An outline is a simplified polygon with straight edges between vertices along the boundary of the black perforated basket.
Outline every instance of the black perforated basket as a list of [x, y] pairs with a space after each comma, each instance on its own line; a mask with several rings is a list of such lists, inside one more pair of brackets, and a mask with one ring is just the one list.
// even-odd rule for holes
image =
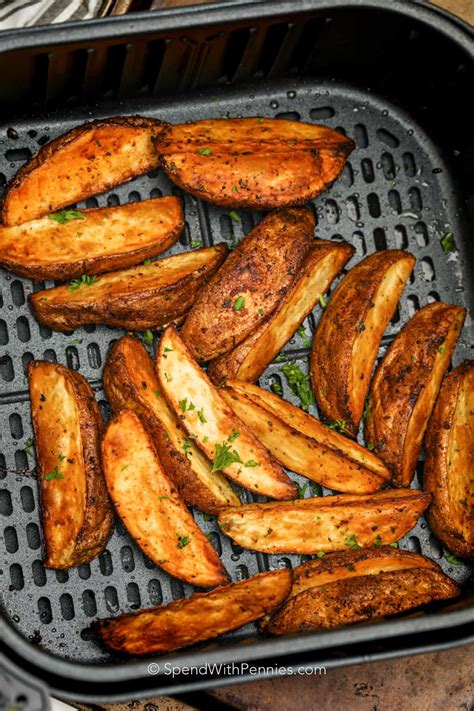
[[[352, 242], [357, 251], [348, 268], [367, 254], [387, 247], [407, 249], [417, 257], [416, 269], [382, 342], [380, 356], [399, 329], [424, 303], [441, 300], [473, 307], [473, 255], [468, 205], [472, 190], [472, 35], [466, 26], [445, 13], [415, 2], [312, 0], [236, 2], [0, 34], [0, 191], [24, 161], [51, 139], [85, 120], [116, 114], [138, 113], [178, 123], [205, 117], [261, 115], [324, 123], [353, 137], [357, 145], [341, 177], [330, 190], [313, 201], [319, 237]], [[67, 336], [39, 326], [29, 312], [26, 295], [46, 286], [0, 272], [0, 520], [1, 650], [10, 675], [19, 667], [53, 691], [75, 699], [110, 700], [193, 689], [249, 677], [246, 665], [294, 667], [317, 663], [332, 666], [465, 643], [474, 638], [473, 574], [468, 564], [454, 565], [422, 519], [400, 546], [427, 554], [463, 586], [463, 597], [455, 605], [434, 607], [417, 615], [333, 631], [274, 640], [259, 640], [254, 624], [204, 646], [156, 660], [163, 668], [155, 675], [146, 670], [150, 660], [118, 660], [99, 647], [89, 625], [98, 618], [153, 605], [190, 594], [191, 587], [167, 576], [144, 556], [120, 524], [101, 557], [67, 572], [43, 568], [36, 481], [19, 473], [35, 465], [27, 443], [32, 434], [25, 369], [31, 359], [46, 358], [80, 371], [90, 381], [106, 418], [110, 415], [101, 386], [101, 371], [108, 348], [123, 332], [106, 327], [86, 326]], [[235, 243], [257, 223], [261, 215], [240, 210], [241, 222], [233, 221], [227, 210], [201, 202], [173, 187], [162, 172], [156, 171], [85, 202], [86, 207], [112, 205], [173, 192], [183, 197], [187, 224], [181, 240], [169, 253], [184, 252], [196, 244]], [[242, 549], [220, 534], [215, 521], [195, 512], [197, 522], [210, 537], [234, 581], [262, 571], [301, 563], [301, 556], [269, 556]], [[308, 370], [308, 342], [321, 315], [318, 307], [305, 323], [305, 335], [297, 334], [285, 349], [286, 356]], [[217, 662], [234, 664], [233, 675], [211, 670], [199, 676], [168, 676], [164, 661], [180, 666]], [[468, 318], [453, 364], [472, 356], [472, 320]], [[278, 380], [287, 399], [296, 401], [274, 362], [259, 381], [265, 387]], [[329, 493], [295, 474], [304, 496]], [[439, 242], [448, 231], [453, 233], [458, 251], [445, 254]], [[23, 699], [24, 708], [41, 708], [40, 690]], [[419, 488], [424, 464], [420, 462], [414, 486]]]

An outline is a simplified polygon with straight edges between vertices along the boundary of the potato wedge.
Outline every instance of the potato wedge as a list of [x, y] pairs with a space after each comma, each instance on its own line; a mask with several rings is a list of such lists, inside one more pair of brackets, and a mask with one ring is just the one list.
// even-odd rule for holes
[[369, 495], [341, 495], [296, 500], [291, 502], [275, 502], [248, 504], [236, 509], [230, 507], [218, 515], [219, 525], [226, 535], [243, 547], [268, 553], [291, 553], [308, 554], [368, 546], [394, 543], [411, 530], [432, 499], [429, 493], [407, 489], [385, 491]]
[[426, 427], [442, 382], [464, 322], [466, 310], [462, 307], [436, 302], [423, 307], [403, 328], [392, 343], [375, 374], [369, 393], [368, 412], [365, 422], [365, 441], [374, 445], [377, 453], [392, 473], [394, 486], [408, 487], [412, 479]]
[[156, 144], [162, 164], [170, 179], [185, 190], [207, 201], [226, 206], [264, 209], [305, 204], [321, 192], [338, 177], [354, 145], [352, 140], [328, 127], [300, 122], [253, 117], [240, 119], [212, 119], [171, 126], [158, 137]]
[[30, 395], [36, 454], [44, 547], [44, 565], [49, 568], [66, 569], [88, 562], [101, 553], [108, 541], [114, 527], [114, 516], [104, 480], [100, 458], [100, 438], [104, 427], [102, 417], [90, 386], [80, 374], [55, 363], [43, 361], [32, 361], [28, 367]]
[[64, 285], [30, 294], [29, 303], [35, 318], [42, 324], [54, 330], [67, 332], [85, 324], [98, 323], [141, 331], [166, 325], [185, 315], [195, 301], [198, 292], [227, 256], [227, 248], [225, 244], [215, 246], [172, 256], [125, 270], [106, 274], [89, 286], [71, 291], [69, 286]]
[[211, 363], [207, 372], [215, 384], [219, 384], [228, 379], [233, 379], [253, 382], [258, 378], [281, 350], [315, 306], [322, 295], [353, 254], [353, 248], [345, 243], [337, 243], [324, 240], [315, 240], [292, 287], [279, 305], [270, 316], [231, 351], [222, 355]]
[[212, 465], [192, 440], [188, 440], [187, 436], [161, 392], [154, 364], [140, 340], [131, 335], [127, 335], [115, 342], [109, 352], [103, 373], [104, 390], [114, 413], [124, 408], [132, 410], [138, 415], [146, 426], [153, 440], [165, 472], [175, 485], [184, 501], [189, 505], [208, 513], [214, 514], [229, 505], [240, 506], [240, 500], [225, 477], [218, 472], [211, 472]]
[[423, 476], [423, 488], [432, 494], [432, 503], [427, 512], [427, 519], [433, 531], [446, 547], [461, 557], [474, 557], [474, 365], [474, 361], [467, 361], [446, 376], [442, 385], [426, 432], [425, 443], [426, 457]]
[[165, 474], [150, 436], [137, 414], [129, 410], [122, 410], [109, 422], [102, 444], [102, 458], [106, 482], [111, 498], [119, 515], [132, 537], [147, 556], [169, 574], [194, 585], [204, 587], [216, 586], [227, 582], [229, 578], [219, 557], [209, 541], [199, 528], [174, 487]]
[[372, 620], [406, 611], [434, 601], [446, 600], [457, 596], [460, 592], [456, 584], [439, 569], [435, 570], [425, 566], [401, 570], [390, 570], [373, 575], [363, 575], [337, 580], [333, 582], [308, 589], [291, 599], [283, 608], [273, 616], [265, 630], [269, 634], [278, 635], [339, 627], [343, 625]]
[[100, 193], [157, 167], [158, 161], [152, 141], [161, 133], [165, 125], [162, 121], [135, 116], [131, 117], [115, 117], [94, 121], [77, 127], [47, 144], [25, 165], [20, 169], [7, 187], [4, 197], [2, 213], [3, 224], [7, 226], [16, 225], [36, 219], [59, 209]]
[[338, 286], [323, 313], [314, 337], [310, 362], [311, 381], [321, 416], [332, 422], [343, 421], [346, 434], [355, 437], [364, 411], [364, 404], [377, 354], [384, 331], [393, 315], [402, 292], [415, 264], [415, 258], [409, 253], [397, 250], [385, 250], [368, 256], [350, 270]]
[[315, 221], [312, 212], [306, 208], [296, 208], [277, 211], [265, 216], [258, 226], [251, 231], [231, 254], [223, 265], [200, 292], [184, 323], [182, 336], [195, 358], [202, 360], [210, 360], [233, 348], [264, 321], [279, 304], [294, 282], [314, 240], [313, 236]]
[[237, 416], [249, 427], [252, 432], [283, 466], [331, 489], [354, 494], [373, 493], [379, 490], [390, 478], [390, 474], [382, 462], [370, 452], [356, 443], [324, 426], [315, 418], [303, 412], [298, 408], [275, 395], [261, 389], [254, 385], [237, 381], [228, 381], [225, 387], [220, 392]]
[[[0, 265], [22, 276], [36, 280], [49, 279], [67, 279], [119, 269], [135, 265], [166, 250], [176, 242], [184, 227], [184, 218], [181, 203], [176, 197], [166, 197], [146, 200], [121, 206], [60, 213], [65, 218], [65, 223], [46, 217], [21, 225], [5, 228], [0, 226]], [[74, 290], [82, 286], [82, 281], [67, 288]], [[69, 214], [75, 215], [74, 219], [67, 220]]]
[[218, 636], [247, 624], [276, 609], [287, 596], [291, 587], [292, 574], [288, 568], [259, 574], [251, 578], [204, 593], [195, 593], [191, 597], [173, 601], [168, 604], [110, 619], [100, 620], [95, 627], [104, 644], [116, 652], [138, 655], [167, 652], [184, 647]]
[[262, 495], [277, 499], [290, 499], [296, 495], [297, 488], [280, 466], [269, 454], [242, 421], [237, 418], [205, 373], [193, 359], [184, 342], [173, 327], [168, 327], [162, 337], [158, 348], [156, 365], [161, 389], [191, 439], [213, 463], [212, 471], [220, 471], [240, 485]]

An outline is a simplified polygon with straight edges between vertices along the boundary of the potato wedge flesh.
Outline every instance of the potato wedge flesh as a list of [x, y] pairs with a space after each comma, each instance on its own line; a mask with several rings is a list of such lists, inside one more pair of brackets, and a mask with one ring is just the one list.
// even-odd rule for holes
[[467, 543], [471, 545], [474, 556], [474, 367], [472, 367], [467, 376], [460, 384], [456, 406], [453, 418], [453, 426], [449, 440], [447, 466], [457, 473], [457, 476], [449, 476], [448, 481], [449, 497], [453, 514], [458, 521], [462, 521], [462, 534]]
[[[159, 347], [157, 358], [157, 369], [161, 388], [177, 416], [181, 419], [182, 425], [209, 459], [217, 464], [219, 457], [223, 461], [220, 469], [230, 478], [249, 489], [272, 498], [290, 498], [296, 494], [296, 487], [245, 425], [237, 418], [203, 371], [193, 359], [188, 349], [174, 328], [170, 327], [163, 334]], [[235, 452], [233, 461], [229, 461], [229, 456], [223, 458], [226, 449], [230, 457]]]
[[208, 540], [196, 525], [192, 516], [163, 471], [155, 449], [149, 436], [137, 415], [128, 410], [122, 410], [109, 424], [102, 445], [102, 456], [108, 490], [118, 512], [131, 535], [146, 555], [169, 574], [195, 585], [205, 587], [219, 585], [227, 581], [228, 577], [217, 554]]
[[96, 628], [103, 642], [110, 648], [118, 652], [139, 655], [168, 652], [214, 637], [242, 626], [277, 608], [286, 597], [291, 587], [291, 571], [286, 569], [264, 573], [243, 581], [215, 589], [207, 593], [198, 593], [186, 598], [136, 613], [99, 621]]

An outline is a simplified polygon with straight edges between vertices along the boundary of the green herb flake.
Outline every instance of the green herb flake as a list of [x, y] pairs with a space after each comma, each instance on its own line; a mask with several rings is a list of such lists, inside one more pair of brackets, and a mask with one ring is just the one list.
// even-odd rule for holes
[[232, 442], [240, 436], [240, 432], [236, 431], [237, 430], [232, 430], [232, 432], [227, 441], [230, 442]]
[[318, 551], [316, 554], [317, 558], [322, 558], [327, 554], [323, 551]]
[[231, 192], [235, 192], [234, 193], [239, 191], [239, 188], [238, 187], [234, 185], [231, 190]]
[[306, 347], [310, 347], [311, 345], [311, 341], [306, 334], [306, 332], [303, 324], [298, 328], [297, 333], [303, 341], [303, 346]]
[[384, 544], [380, 535], [377, 535], [374, 540], [374, 546], [376, 547], [380, 547]]
[[232, 210], [228, 213], [232, 220], [236, 222], [241, 222], [241, 218], [239, 214], [234, 210]]
[[80, 338], [76, 339], [74, 339], [68, 342], [68, 346], [74, 346], [78, 345], [82, 343], [82, 339]]
[[194, 248], [201, 247], [202, 245], [202, 241], [197, 239], [191, 241], [191, 247]]
[[343, 434], [348, 431], [347, 430], [347, 425], [346, 421], [342, 420], [337, 420], [328, 425], [328, 429], [331, 429]]
[[463, 565], [462, 561], [455, 555], [451, 553], [445, 553], [444, 557], [447, 562], [456, 565]]
[[327, 302], [325, 297], [322, 293], [319, 297], [319, 302], [322, 309], [326, 308], [327, 304]]
[[281, 385], [278, 381], [273, 381], [270, 385], [271, 390], [276, 394], [280, 396], [284, 395], [283, 394], [283, 389]]
[[202, 438], [202, 443], [204, 444], [208, 442], [208, 436], [204, 436], [206, 437]]
[[309, 376], [305, 375], [296, 363], [289, 362], [282, 366], [282, 371], [292, 392], [299, 397], [301, 403], [300, 407], [306, 412], [308, 412], [310, 404], [314, 404], [314, 396], [309, 383]]
[[157, 399], [158, 398], [161, 396], [160, 391], [156, 390], [153, 393]]
[[446, 253], [454, 252], [457, 251], [457, 248], [453, 233], [452, 232], [448, 232], [440, 239], [440, 243], [442, 250]]
[[146, 259], [143, 261], [143, 265], [146, 266], [150, 266], [148, 265], [152, 264], [152, 260], [150, 259]]
[[439, 354], [444, 354], [445, 350], [445, 347], [443, 346], [441, 346], [437, 349]]
[[234, 312], [239, 312], [243, 310], [245, 306], [245, 299], [243, 296], [239, 296], [234, 302], [233, 307]]
[[184, 399], [179, 401], [179, 405], [181, 412], [185, 413], [187, 409], [187, 398]]
[[80, 219], [85, 221], [86, 217], [82, 212], [76, 210], [69, 210], [56, 213], [52, 213], [48, 215], [49, 219], [61, 225], [66, 224], [71, 221]]
[[203, 408], [201, 408], [197, 413], [199, 419], [202, 423], [206, 423], [207, 421], [204, 414]]
[[308, 483], [302, 484], [304, 485], [297, 484], [298, 494], [298, 498], [304, 498], [306, 491], [307, 491]]
[[373, 451], [375, 449], [375, 445], [374, 443], [370, 443], [367, 445], [367, 449], [370, 451]]
[[178, 541], [177, 546], [180, 550], [181, 549], [187, 546], [190, 542], [190, 537], [188, 536], [182, 536], [178, 534], [177, 535]]
[[264, 123], [265, 119], [263, 118], [257, 118], [257, 123], [262, 124], [260, 123]]
[[65, 460], [66, 458], [66, 456], [60, 453], [58, 456], [58, 460], [61, 462]]
[[389, 544], [391, 547], [396, 548], [398, 549], [399, 545], [398, 547], [398, 542], [394, 542]]
[[79, 278], [72, 280], [68, 286], [68, 291], [72, 292], [79, 290], [83, 286], [90, 286], [98, 281], [98, 277], [95, 275], [84, 275]]
[[357, 549], [361, 548], [361, 547], [357, 541], [356, 535], [353, 533], [349, 535], [344, 539], [344, 545], [354, 550]]
[[261, 462], [258, 462], [254, 460], [248, 460], [244, 465], [245, 467], [254, 468], [259, 467], [261, 466]]
[[212, 149], [208, 147], [204, 147], [204, 148], [197, 149], [196, 153], [200, 155], [202, 155], [207, 156], [212, 155]]
[[215, 444], [215, 454], [211, 469], [211, 473], [225, 469], [234, 463], [242, 463], [239, 453], [234, 449], [232, 449], [229, 443], [230, 438], [221, 444]]
[[170, 497], [166, 495], [162, 495], [158, 497], [158, 499], [163, 500], [169, 500], [170, 498]]
[[44, 480], [48, 480], [47, 481], [55, 479], [64, 479], [64, 477], [60, 471], [59, 470], [58, 465], [56, 465], [52, 471], [45, 475]]
[[27, 455], [32, 456], [33, 456], [33, 447], [34, 441], [31, 437], [26, 440], [23, 450]]
[[148, 329], [143, 334], [143, 341], [144, 341], [146, 345], [150, 346], [153, 344], [154, 336], [153, 338], [153, 333], [152, 331]]

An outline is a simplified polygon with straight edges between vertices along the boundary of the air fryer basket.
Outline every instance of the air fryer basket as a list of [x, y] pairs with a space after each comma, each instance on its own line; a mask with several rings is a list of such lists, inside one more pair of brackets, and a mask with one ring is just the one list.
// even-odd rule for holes
[[[335, 186], [312, 203], [318, 219], [317, 236], [328, 239], [348, 239], [358, 250], [349, 267], [375, 249], [406, 248], [418, 258], [415, 271], [383, 340], [380, 356], [399, 329], [421, 306], [436, 299], [473, 307], [472, 251], [467, 203], [471, 191], [468, 95], [472, 87], [472, 40], [466, 27], [438, 11], [415, 3], [353, 2], [272, 2], [264, 0], [131, 16], [77, 26], [46, 28], [3, 35], [0, 57], [0, 93], [5, 119], [0, 131], [0, 187], [39, 146], [84, 120], [115, 114], [137, 113], [179, 123], [205, 117], [261, 115], [324, 123], [353, 137], [358, 145]], [[163, 670], [165, 660], [178, 666], [208, 662], [234, 663], [245, 679], [245, 662], [292, 667], [316, 662], [328, 666], [465, 643], [474, 637], [473, 573], [467, 564], [455, 565], [443, 558], [443, 548], [422, 519], [400, 545], [432, 557], [463, 586], [463, 598], [448, 610], [439, 607], [418, 615], [329, 632], [274, 640], [258, 640], [253, 624], [199, 648], [156, 659], [163, 669], [156, 676], [147, 672], [148, 660], [123, 662], [99, 648], [90, 628], [92, 620], [190, 595], [192, 588], [168, 576], [143, 556], [120, 523], [101, 557], [68, 572], [43, 569], [36, 484], [25, 472], [35, 465], [26, 443], [32, 435], [25, 368], [33, 358], [46, 358], [79, 370], [90, 381], [106, 418], [110, 414], [102, 391], [101, 371], [109, 346], [122, 332], [106, 327], [86, 326], [67, 336], [38, 326], [28, 310], [26, 296], [43, 286], [2, 271], [0, 330], [0, 517], [2, 528], [0, 555], [2, 653], [61, 693], [77, 699], [114, 699], [210, 686], [233, 678], [211, 672], [198, 677], [170, 678]], [[196, 239], [207, 245], [225, 241], [233, 245], [259, 221], [260, 214], [240, 210], [241, 222], [233, 221], [226, 210], [197, 200], [173, 187], [163, 173], [157, 170], [78, 206], [113, 205], [173, 192], [184, 199], [187, 227], [171, 253], [186, 251]], [[218, 531], [216, 523], [196, 511], [195, 518], [217, 549], [234, 581], [265, 570], [299, 564], [302, 556], [269, 556], [241, 549]], [[308, 370], [308, 341], [321, 314], [318, 307], [305, 323], [305, 338], [297, 334], [285, 349], [286, 356]], [[472, 356], [472, 323], [469, 317], [455, 355], [455, 365]], [[278, 380], [287, 399], [296, 402], [274, 362], [259, 381], [264, 387]], [[458, 251], [446, 254], [439, 245], [442, 235], [453, 232]], [[306, 497], [320, 493], [319, 487], [294, 474]], [[414, 486], [420, 487], [421, 463]]]

